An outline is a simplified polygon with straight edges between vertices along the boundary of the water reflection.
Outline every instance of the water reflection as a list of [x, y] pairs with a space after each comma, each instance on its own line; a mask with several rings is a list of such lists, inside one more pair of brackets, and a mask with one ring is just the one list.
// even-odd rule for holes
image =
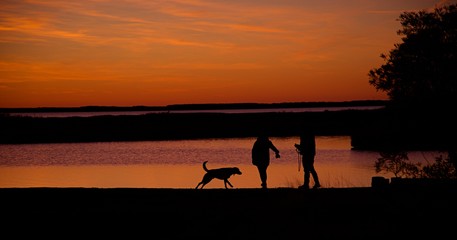
[[[0, 187], [91, 187], [110, 188], [121, 187], [144, 188], [194, 188], [204, 174], [202, 163], [208, 160], [208, 168], [230, 167], [235, 166], [240, 168], [244, 175], [231, 176], [230, 180], [235, 188], [260, 188], [260, 182], [256, 168], [251, 163], [250, 153], [254, 138], [242, 138], [238, 139], [218, 139], [171, 141], [113, 142], [89, 143], [41, 144], [0, 145]], [[350, 150], [350, 138], [346, 136], [326, 137], [316, 136], [317, 152], [315, 166], [320, 176], [323, 187], [365, 187], [371, 185], [371, 177], [375, 175], [390, 177], [389, 175], [375, 174], [374, 163], [379, 155], [377, 152]], [[298, 142], [298, 138], [271, 138], [281, 152], [281, 158], [277, 159], [273, 157], [268, 172], [269, 187], [297, 187], [303, 183], [303, 173], [299, 165], [299, 160], [293, 144]], [[434, 160], [433, 153], [412, 153], [409, 159]], [[224, 188], [223, 181], [215, 179], [204, 188]]]

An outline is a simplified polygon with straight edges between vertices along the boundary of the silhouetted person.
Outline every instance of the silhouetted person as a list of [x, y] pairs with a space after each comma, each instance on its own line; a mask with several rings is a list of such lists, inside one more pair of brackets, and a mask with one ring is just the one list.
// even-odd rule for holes
[[310, 175], [314, 176], [313, 177], [314, 183], [313, 189], [317, 189], [321, 186], [319, 180], [318, 175], [314, 167], [314, 161], [316, 153], [316, 149], [315, 138], [314, 134], [310, 131], [305, 131], [300, 136], [300, 143], [295, 145], [298, 152], [302, 158], [302, 163], [304, 171], [304, 184], [298, 188], [303, 189], [309, 189]]
[[253, 145], [252, 152], [252, 164], [256, 166], [258, 170], [260, 176], [261, 182], [261, 188], [267, 188], [267, 169], [270, 163], [270, 150], [275, 151], [275, 158], [280, 158], [279, 150], [276, 148], [268, 137], [264, 135], [260, 135], [257, 139]]

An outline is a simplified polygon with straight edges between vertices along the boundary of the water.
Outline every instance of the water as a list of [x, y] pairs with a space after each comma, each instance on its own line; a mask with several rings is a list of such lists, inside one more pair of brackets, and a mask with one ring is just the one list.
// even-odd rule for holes
[[224, 109], [202, 110], [179, 110], [157, 111], [114, 111], [86, 112], [35, 112], [13, 113], [9, 115], [16, 116], [46, 117], [89, 117], [105, 115], [117, 116], [124, 115], [141, 115], [155, 113], [230, 113], [256, 113], [279, 112], [316, 112], [331, 111], [354, 110], [372, 110], [377, 109], [384, 108], [384, 106], [349, 106], [345, 107], [321, 107], [293, 108], [277, 108], [255, 109]]
[[[118, 142], [39, 144], [8, 144], [0, 145], [0, 188], [21, 187], [81, 187], [114, 188], [122, 187], [137, 188], [195, 188], [205, 173], [201, 164], [206, 160], [208, 168], [228, 167], [237, 166], [244, 174], [231, 176], [230, 181], [235, 188], [260, 188], [260, 181], [257, 170], [251, 163], [251, 148], [255, 138], [239, 138], [237, 139], [222, 139], [163, 141]], [[315, 163], [322, 185], [327, 188], [362, 187], [371, 187], [371, 176], [393, 177], [389, 174], [375, 173], [374, 164], [380, 153], [369, 151], [356, 151], [351, 149], [349, 136], [336, 136], [332, 137], [316, 136], [317, 153]], [[281, 158], [276, 159], [271, 151], [271, 164], [268, 170], [268, 184], [270, 188], [289, 187], [297, 187], [303, 183], [303, 172], [293, 144], [300, 141], [296, 138], [270, 138], [281, 153]], [[437, 154], [433, 152], [414, 152], [409, 155], [411, 160], [432, 161]], [[223, 181], [215, 179], [204, 188], [224, 188]]]

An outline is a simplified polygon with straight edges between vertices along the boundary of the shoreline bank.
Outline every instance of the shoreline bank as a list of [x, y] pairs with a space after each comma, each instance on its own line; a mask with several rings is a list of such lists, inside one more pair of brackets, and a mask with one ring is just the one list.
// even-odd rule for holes
[[[134, 188], [0, 188], [0, 206], [3, 217], [8, 220], [6, 226], [7, 231], [18, 222], [21, 228], [41, 229], [38, 233], [49, 235], [57, 234], [56, 229], [83, 236], [87, 234], [110, 236], [145, 236], [162, 239], [193, 237], [209, 239], [237, 239], [267, 237], [271, 238], [294, 239], [301, 236], [322, 239], [330, 239], [346, 237], [353, 239], [390, 239], [398, 237], [427, 236], [436, 238], [447, 236], [453, 232], [457, 210], [457, 187], [411, 188], [371, 188], [331, 188], [306, 191], [290, 188], [258, 189], [156, 189]], [[26, 233], [16, 232], [15, 236]]]
[[[351, 136], [351, 145], [356, 150], [383, 150], [387, 149], [404, 150], [433, 150], [448, 151], [453, 137], [449, 134], [455, 128], [452, 119], [438, 119], [431, 115], [410, 116], [406, 113], [399, 114], [382, 109], [374, 110], [352, 110], [313, 112], [235, 113], [231, 114], [217, 113], [167, 113], [136, 115], [77, 117], [67, 117], [63, 118], [55, 117], [46, 118], [0, 115], [0, 144], [66, 143], [133, 141], [178, 140], [255, 137], [261, 132], [265, 132], [272, 137], [297, 137], [303, 128], [312, 128], [316, 135], [323, 136]], [[412, 123], [409, 119], [416, 119]]]

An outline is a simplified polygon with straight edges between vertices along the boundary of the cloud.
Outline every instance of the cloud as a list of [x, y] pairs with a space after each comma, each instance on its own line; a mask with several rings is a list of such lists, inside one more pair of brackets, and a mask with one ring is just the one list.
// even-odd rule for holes
[[190, 62], [186, 63], [180, 63], [161, 65], [155, 65], [154, 68], [165, 69], [186, 69], [199, 70], [203, 69], [208, 70], [244, 70], [261, 69], [267, 67], [263, 65], [258, 63], [244, 62], [246, 63], [207, 63], [201, 62], [199, 63]]

